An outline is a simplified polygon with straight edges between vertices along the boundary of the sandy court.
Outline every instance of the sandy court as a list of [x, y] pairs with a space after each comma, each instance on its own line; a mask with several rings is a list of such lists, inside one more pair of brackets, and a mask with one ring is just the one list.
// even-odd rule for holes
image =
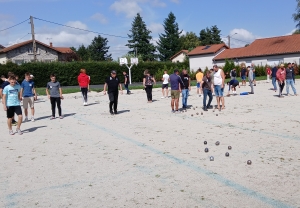
[[[220, 113], [210, 110], [201, 115], [202, 99], [195, 95], [197, 89], [193, 88], [188, 99], [188, 104], [193, 106], [185, 113], [171, 114], [170, 99], [161, 99], [161, 89], [154, 89], [153, 96], [155, 102], [147, 104], [145, 90], [133, 90], [133, 95], [119, 95], [119, 115], [111, 116], [108, 112], [108, 97], [100, 93], [89, 93], [89, 106], [84, 107], [79, 93], [66, 95], [62, 105], [64, 120], [50, 120], [50, 101], [41, 96], [36, 105], [36, 121], [22, 124], [23, 135], [8, 136], [5, 112], [1, 110], [0, 128], [1, 132], [0, 147], [1, 164], [0, 175], [0, 207], [174, 207], [300, 207], [300, 158], [299, 154], [300, 140], [299, 126], [300, 122], [299, 95], [279, 99], [271, 89], [271, 83], [260, 82], [254, 89], [255, 95], [225, 97], [226, 109]], [[238, 88], [237, 92], [250, 91], [250, 86]], [[209, 161], [209, 156], [214, 156], [214, 161]], [[251, 160], [253, 165], [247, 165], [247, 160]], [[299, 80], [296, 87], [300, 93]], [[204, 152], [205, 147], [209, 148], [209, 153]], [[215, 141], [220, 141], [220, 146], [215, 145]], [[226, 152], [230, 153], [230, 157], [225, 157]], [[228, 145], [232, 146], [232, 150], [227, 149]], [[212, 104], [216, 104], [215, 97]], [[206, 140], [208, 145], [202, 144]]]

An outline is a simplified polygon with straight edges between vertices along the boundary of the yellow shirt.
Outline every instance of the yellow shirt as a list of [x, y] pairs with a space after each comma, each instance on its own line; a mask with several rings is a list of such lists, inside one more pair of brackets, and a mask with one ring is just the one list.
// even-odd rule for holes
[[203, 78], [203, 73], [202, 72], [198, 72], [196, 75], [196, 79], [199, 84], [202, 80]]

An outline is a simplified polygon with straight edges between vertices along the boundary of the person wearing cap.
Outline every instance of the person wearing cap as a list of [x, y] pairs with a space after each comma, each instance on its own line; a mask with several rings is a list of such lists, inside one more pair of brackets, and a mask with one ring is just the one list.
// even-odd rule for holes
[[[122, 86], [120, 81], [118, 77], [116, 75], [116, 71], [114, 70], [112, 71], [110, 76], [106, 78], [103, 93], [104, 91], [104, 95], [108, 94], [109, 100], [109, 110], [111, 115], [117, 114], [118, 113], [117, 110], [118, 101], [119, 89], [120, 87], [121, 93], [122, 95], [123, 93]], [[108, 88], [107, 90], [107, 94], [106, 92], [106, 88]]]
[[286, 70], [284, 66], [284, 64], [281, 64], [279, 69], [277, 70], [276, 77], [278, 81], [279, 89], [279, 98], [283, 98], [284, 96], [282, 94], [285, 84], [286, 74]]
[[86, 74], [86, 69], [82, 69], [81, 68], [80, 73], [77, 79], [78, 79], [78, 83], [80, 87], [82, 93], [83, 101], [83, 105], [85, 106], [89, 105], [86, 103], [88, 102], [88, 98], [87, 94], [89, 90], [90, 77]]
[[292, 67], [291, 63], [288, 63], [288, 67], [286, 69], [286, 88], [287, 96], [291, 95], [289, 93], [289, 87], [290, 85], [293, 91], [295, 96], [297, 96], [297, 94], [294, 84], [293, 75], [293, 71], [294, 71]]
[[179, 70], [177, 69], [175, 69], [173, 74], [171, 74], [169, 80], [170, 78], [171, 90], [171, 103], [172, 113], [178, 113], [179, 101], [181, 90], [181, 86], [183, 86], [184, 88], [185, 85], [181, 78], [178, 74], [179, 74]]
[[145, 70], [144, 73], [143, 84], [145, 92], [146, 91], [148, 103], [152, 103], [152, 95], [153, 83], [156, 83], [156, 81], [154, 77], [150, 74], [149, 70]]
[[35, 111], [34, 106], [34, 101], [37, 100], [37, 96], [34, 84], [34, 82], [30, 77], [31, 74], [27, 72], [26, 74], [25, 72], [25, 79], [21, 84], [21, 94], [23, 98], [23, 105], [25, 117], [24, 122], [27, 122], [28, 120], [28, 104], [31, 109], [31, 121], [34, 121], [34, 115]]
[[223, 94], [224, 90], [225, 75], [222, 69], [221, 69], [216, 65], [213, 66], [214, 72], [214, 89], [217, 102], [217, 106], [219, 110], [221, 112], [220, 103], [222, 103], [222, 109], [225, 109], [225, 102]]

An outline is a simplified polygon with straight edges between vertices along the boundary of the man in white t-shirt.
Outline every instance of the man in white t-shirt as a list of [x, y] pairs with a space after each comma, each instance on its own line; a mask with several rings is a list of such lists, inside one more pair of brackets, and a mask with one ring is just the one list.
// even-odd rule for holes
[[162, 88], [162, 92], [163, 96], [160, 98], [167, 98], [168, 96], [168, 92], [169, 78], [169, 74], [168, 76], [167, 71], [164, 71], [164, 74], [162, 80], [163, 81]]

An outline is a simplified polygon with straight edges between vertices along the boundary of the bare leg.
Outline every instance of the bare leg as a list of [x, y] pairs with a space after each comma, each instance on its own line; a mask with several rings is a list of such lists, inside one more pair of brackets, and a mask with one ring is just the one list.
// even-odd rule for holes
[[164, 89], [162, 89], [162, 94], [164, 98]]
[[216, 98], [217, 102], [217, 107], [220, 111], [220, 97], [218, 97]]
[[9, 130], [11, 131], [12, 129], [12, 118], [8, 118], [7, 122]]
[[32, 117], [34, 117], [35, 109], [33, 108], [31, 108], [31, 113]]
[[168, 89], [166, 89], [166, 97], [168, 97]]
[[22, 115], [19, 115], [18, 117], [17, 130], [18, 128], [19, 130], [22, 123]]
[[24, 110], [25, 117], [28, 117], [28, 109], [26, 107]]
[[222, 109], [225, 109], [225, 102], [224, 97], [219, 98], [221, 99], [222, 105]]
[[179, 99], [175, 99], [175, 104], [176, 112], [178, 110], [179, 104]]
[[171, 101], [171, 106], [172, 110], [174, 110], [174, 106], [175, 100], [173, 98]]

